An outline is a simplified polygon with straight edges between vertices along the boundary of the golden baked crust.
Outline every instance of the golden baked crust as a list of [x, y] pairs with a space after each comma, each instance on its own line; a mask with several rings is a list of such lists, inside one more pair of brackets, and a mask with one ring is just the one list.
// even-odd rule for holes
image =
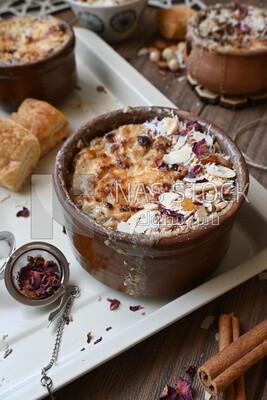
[[14, 17], [6, 19], [0, 22], [0, 65], [15, 65], [35, 62], [51, 56], [66, 44], [70, 38], [65, 26], [58, 18], [50, 17], [26, 16], [28, 17]]
[[175, 116], [147, 121], [142, 124], [134, 124], [124, 125], [107, 133], [102, 137], [97, 137], [78, 152], [74, 157], [69, 178], [69, 194], [79, 209], [107, 228], [130, 233], [135, 233], [176, 235], [196, 228], [197, 224], [203, 224], [224, 213], [232, 206], [234, 198], [234, 179], [236, 175], [228, 156], [222, 153], [219, 145], [208, 129], [203, 128], [195, 121], [182, 121]]
[[196, 14], [196, 11], [184, 5], [180, 4], [167, 9], [159, 9], [156, 15], [156, 19], [158, 26], [158, 28], [163, 37], [170, 40], [184, 40], [186, 35], [187, 27], [188, 22], [192, 15]]
[[43, 156], [68, 134], [69, 124], [64, 115], [57, 109], [48, 103], [47, 102], [29, 98], [23, 101], [17, 112], [13, 113], [11, 116], [12, 120], [13, 120], [20, 124], [35, 136], [36, 136], [39, 141], [41, 149], [41, 157]]
[[0, 185], [12, 190], [17, 191], [20, 189], [27, 178], [31, 173], [38, 161], [40, 154], [40, 146], [38, 140], [20, 125], [8, 118], [2, 118], [0, 121]]

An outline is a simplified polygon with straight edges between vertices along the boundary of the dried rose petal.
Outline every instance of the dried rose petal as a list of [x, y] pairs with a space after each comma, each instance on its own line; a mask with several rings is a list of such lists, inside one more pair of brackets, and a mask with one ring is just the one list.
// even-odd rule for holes
[[27, 207], [23, 206], [22, 210], [18, 211], [16, 215], [18, 217], [22, 217], [26, 218], [29, 217], [30, 213], [30, 212]]
[[164, 208], [165, 207], [159, 207], [159, 212], [160, 210], [161, 214], [164, 214], [171, 217], [181, 219], [179, 220], [183, 220], [184, 219], [184, 215], [176, 211]]
[[139, 310], [145, 308], [143, 306], [139, 305], [135, 306], [130, 306], [129, 309], [134, 312], [135, 312]]
[[186, 125], [188, 131], [190, 131], [194, 129], [196, 131], [200, 131], [201, 129], [201, 128], [200, 124], [196, 121], [188, 121]]
[[187, 381], [182, 378], [180, 378], [175, 384], [175, 388], [177, 392], [181, 397], [184, 400], [193, 400], [193, 394], [191, 386]]
[[110, 303], [110, 310], [114, 310], [118, 309], [121, 303], [118, 299], [114, 298], [115, 299], [107, 298], [107, 301], [111, 302]]
[[190, 366], [185, 370], [185, 374], [186, 373], [191, 377], [189, 378], [193, 379], [196, 373], [196, 367], [194, 366]]
[[202, 153], [203, 148], [206, 147], [207, 144], [205, 139], [203, 139], [198, 142], [197, 142], [193, 145], [193, 149], [192, 149], [194, 153], [198, 156]]
[[18, 271], [17, 275], [17, 279], [19, 287], [23, 294], [29, 298], [40, 299], [45, 298], [53, 294], [60, 287], [61, 283], [61, 275], [60, 270], [58, 265], [55, 261], [51, 260], [45, 260], [40, 254], [35, 257], [28, 256], [27, 259], [28, 263]]
[[161, 394], [161, 396], [159, 400], [174, 400], [178, 399], [178, 395], [176, 389], [166, 384]]
[[191, 178], [195, 178], [197, 174], [201, 172], [203, 168], [200, 164], [198, 164], [194, 166], [188, 171], [187, 177]]

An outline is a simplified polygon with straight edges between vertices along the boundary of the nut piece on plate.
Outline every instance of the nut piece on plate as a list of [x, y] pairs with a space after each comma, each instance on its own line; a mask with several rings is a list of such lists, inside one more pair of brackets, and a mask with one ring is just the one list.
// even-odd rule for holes
[[21, 104], [17, 112], [12, 113], [11, 118], [25, 128], [38, 139], [41, 149], [41, 157], [43, 156], [68, 134], [69, 124], [64, 115], [57, 109], [48, 103], [47, 102], [28, 98]]
[[17, 192], [22, 186], [25, 181], [30, 174], [37, 163], [40, 155], [40, 146], [37, 138], [28, 132], [25, 128], [8, 118], [2, 118], [0, 121], [0, 185]]
[[158, 28], [163, 37], [170, 40], [184, 40], [186, 35], [187, 28], [187, 24], [192, 15], [196, 14], [196, 11], [184, 5], [180, 4], [167, 9], [160, 9], [157, 11], [156, 18]]

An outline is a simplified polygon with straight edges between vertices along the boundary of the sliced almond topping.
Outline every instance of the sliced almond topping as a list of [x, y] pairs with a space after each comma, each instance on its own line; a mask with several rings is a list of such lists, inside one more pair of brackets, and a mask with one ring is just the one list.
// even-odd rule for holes
[[179, 124], [178, 120], [174, 118], [167, 117], [163, 119], [164, 123], [164, 127], [167, 132], [167, 135], [171, 135], [179, 130]]
[[179, 194], [178, 193], [170, 192], [165, 192], [167, 193], [162, 193], [159, 198], [159, 203], [165, 207], [165, 208], [170, 209], [172, 208], [172, 203], [173, 201], [178, 199], [179, 198]]
[[236, 172], [233, 170], [221, 165], [211, 164], [206, 166], [208, 173], [214, 176], [224, 178], [233, 178], [236, 176]]
[[185, 146], [179, 150], [176, 150], [164, 155], [163, 160], [164, 163], [169, 164], [178, 164], [183, 163], [189, 160], [192, 154], [192, 148], [189, 146]]

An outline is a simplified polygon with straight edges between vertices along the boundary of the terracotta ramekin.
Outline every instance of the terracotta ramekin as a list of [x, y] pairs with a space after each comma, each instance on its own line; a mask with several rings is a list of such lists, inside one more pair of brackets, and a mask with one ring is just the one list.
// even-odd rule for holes
[[28, 97], [46, 101], [54, 105], [58, 104], [61, 101], [74, 89], [77, 81], [76, 67], [74, 50], [75, 44], [75, 38], [74, 33], [69, 24], [62, 20], [59, 21], [69, 35], [69, 40], [57, 51], [43, 59], [35, 62], [16, 65], [0, 65], [0, 107], [7, 111], [12, 111], [16, 110], [23, 100]]
[[94, 137], [103, 135], [109, 131], [125, 124], [140, 123], [152, 119], [157, 116], [161, 118], [175, 114], [185, 120], [196, 120], [203, 126], [211, 125], [211, 132], [217, 139], [224, 153], [230, 156], [237, 173], [237, 182], [239, 193], [246, 193], [248, 188], [248, 174], [246, 164], [242, 155], [231, 139], [221, 130], [209, 122], [184, 111], [157, 107], [138, 107], [127, 110], [119, 110], [105, 114], [90, 121], [74, 132], [66, 141], [57, 156], [54, 174], [54, 184], [56, 193], [63, 209], [65, 224], [75, 256], [84, 269], [101, 282], [113, 288], [134, 296], [145, 296], [172, 295], [188, 288], [207, 277], [218, 265], [223, 258], [229, 246], [232, 226], [239, 210], [244, 200], [244, 196], [239, 196], [229, 211], [221, 217], [218, 225], [206, 225], [182, 235], [162, 238], [137, 234], [128, 234], [105, 228], [80, 211], [72, 201], [67, 190], [67, 182], [68, 176], [71, 171], [71, 161], [79, 149], [80, 140], [87, 144]]
[[250, 50], [242, 50], [235, 49], [224, 52], [219, 49], [215, 49], [209, 50], [197, 35], [189, 24], [186, 42], [186, 61], [187, 71], [200, 85], [213, 92], [221, 94], [235, 95], [239, 95], [255, 93], [267, 88], [267, 48], [262, 48]]

